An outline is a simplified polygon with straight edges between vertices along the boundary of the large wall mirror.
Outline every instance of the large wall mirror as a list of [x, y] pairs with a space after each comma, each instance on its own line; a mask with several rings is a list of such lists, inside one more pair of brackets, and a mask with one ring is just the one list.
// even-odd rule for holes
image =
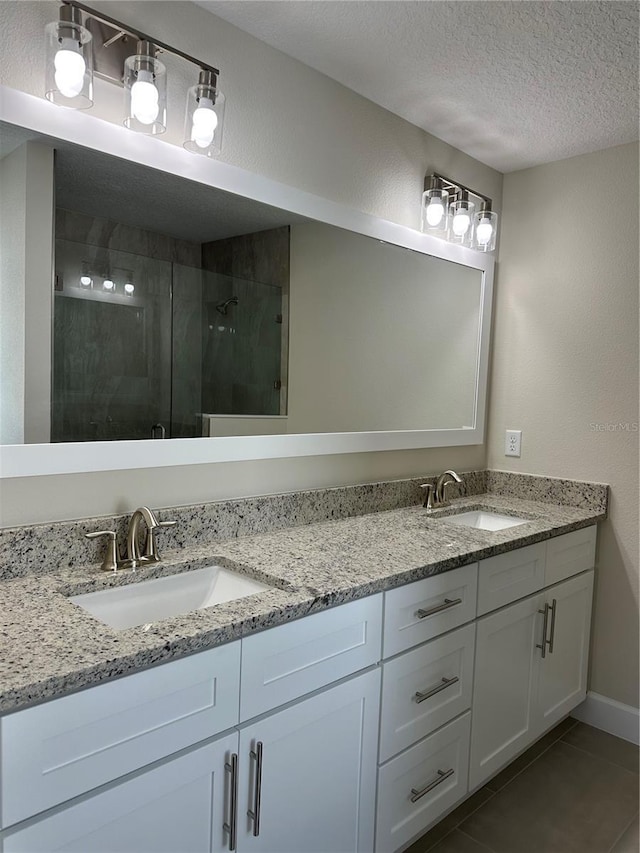
[[157, 140], [137, 139], [132, 149], [128, 132], [87, 116], [72, 115], [73, 127], [60, 134], [63, 118], [55, 107], [19, 93], [11, 93], [0, 128], [1, 217], [0, 317], [0, 457], [4, 476], [365, 450], [469, 444], [482, 442], [491, 297], [492, 259], [265, 181], [219, 163], [201, 161]]

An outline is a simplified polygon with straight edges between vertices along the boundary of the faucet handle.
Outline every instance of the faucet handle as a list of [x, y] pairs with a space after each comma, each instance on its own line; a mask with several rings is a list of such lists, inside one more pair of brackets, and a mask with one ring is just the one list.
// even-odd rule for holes
[[84, 534], [86, 538], [91, 539], [97, 538], [103, 536], [107, 536], [108, 540], [107, 547], [101, 567], [101, 571], [106, 571], [115, 572], [118, 568], [119, 563], [118, 559], [116, 537], [116, 531], [103, 530]]
[[434, 507], [434, 500], [435, 494], [434, 487], [432, 483], [421, 484], [420, 488], [425, 490], [423, 506], [425, 509], [432, 510]]
[[157, 549], [157, 544], [155, 540], [155, 532], [160, 528], [167, 528], [175, 526], [177, 522], [170, 520], [168, 521], [162, 521], [158, 522], [157, 526], [148, 528], [144, 554], [141, 559], [145, 562], [160, 562], [161, 559]]

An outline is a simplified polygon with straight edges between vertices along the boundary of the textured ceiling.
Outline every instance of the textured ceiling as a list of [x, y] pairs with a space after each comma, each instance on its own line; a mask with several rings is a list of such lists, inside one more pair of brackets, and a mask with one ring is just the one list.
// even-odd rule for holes
[[606, 0], [424, 0], [410, 3], [403, 0], [285, 0], [202, 0], [197, 4], [494, 168], [506, 172], [628, 142], [638, 139], [638, 2]]

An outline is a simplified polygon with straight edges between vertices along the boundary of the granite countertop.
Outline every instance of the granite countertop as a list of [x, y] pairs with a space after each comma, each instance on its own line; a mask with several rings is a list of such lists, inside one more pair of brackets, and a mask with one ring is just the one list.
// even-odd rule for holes
[[[312, 613], [596, 523], [607, 516], [603, 508], [566, 506], [520, 499], [502, 494], [481, 494], [453, 501], [449, 509], [428, 514], [420, 505], [263, 533], [163, 554], [163, 562], [133, 572], [101, 573], [98, 566], [86, 566], [0, 581], [3, 605], [0, 620], [0, 713], [7, 713], [263, 630]], [[241, 599], [139, 627], [115, 631], [68, 600], [69, 596], [197, 568], [215, 562], [266, 582], [273, 588]], [[479, 507], [529, 519], [525, 524], [493, 532], [451, 524], [439, 517]]]

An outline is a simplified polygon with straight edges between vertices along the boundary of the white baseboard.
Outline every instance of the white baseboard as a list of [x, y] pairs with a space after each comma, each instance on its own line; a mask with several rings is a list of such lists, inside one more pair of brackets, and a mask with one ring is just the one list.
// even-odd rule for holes
[[638, 745], [640, 744], [640, 709], [627, 705], [593, 692], [588, 692], [585, 701], [578, 706], [571, 712], [571, 716], [583, 722]]

